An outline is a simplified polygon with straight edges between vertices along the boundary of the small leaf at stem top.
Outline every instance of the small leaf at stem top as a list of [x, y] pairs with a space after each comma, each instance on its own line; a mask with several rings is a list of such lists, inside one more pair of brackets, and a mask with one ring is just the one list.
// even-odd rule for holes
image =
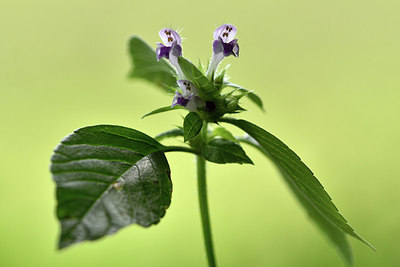
[[263, 111], [265, 112], [265, 110], [263, 106], [263, 103], [260, 97], [252, 91], [242, 87], [242, 86], [230, 83], [227, 83], [223, 86], [232, 87], [237, 89], [241, 92], [246, 94], [246, 98], [247, 97]]
[[202, 120], [198, 114], [194, 112], [189, 112], [191, 113], [188, 113], [184, 120], [183, 128], [184, 134], [184, 142], [188, 141], [192, 139], [198, 135], [201, 130], [203, 124]]
[[198, 88], [200, 95], [200, 96], [204, 96], [206, 94], [214, 94], [218, 93], [211, 81], [206, 77], [203, 74], [200, 70], [198, 70], [196, 66], [186, 59], [182, 57], [179, 57], [178, 61], [181, 68], [183, 72], [187, 79], [191, 81]]

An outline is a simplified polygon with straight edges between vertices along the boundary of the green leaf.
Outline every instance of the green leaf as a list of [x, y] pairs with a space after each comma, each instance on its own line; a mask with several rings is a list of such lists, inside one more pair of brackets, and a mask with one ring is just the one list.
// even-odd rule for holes
[[254, 164], [239, 144], [236, 143], [229, 140], [217, 138], [212, 140], [203, 147], [202, 152], [202, 156], [207, 160], [212, 162], [221, 164], [232, 163], [237, 163], [241, 164], [245, 163], [250, 164]]
[[328, 236], [333, 243], [339, 250], [344, 258], [351, 263], [351, 251], [346, 239], [341, 233], [346, 233], [358, 239], [370, 247], [374, 249], [374, 247], [357, 234], [351, 226], [347, 222], [345, 218], [341, 215], [328, 194], [320, 183], [310, 170], [293, 151], [273, 135], [261, 128], [251, 123], [244, 120], [238, 120], [230, 118], [223, 118], [219, 121], [230, 123], [238, 127], [249, 134], [254, 139], [253, 144], [260, 148], [261, 151], [271, 159], [282, 173], [285, 180], [296, 196], [312, 218], [316, 223]]
[[[292, 178], [284, 171], [280, 168], [278, 168], [282, 175], [285, 181], [303, 207], [304, 207], [308, 214], [321, 230], [326, 234], [340, 254], [351, 266], [353, 260], [350, 246], [344, 233], [340, 229], [336, 227], [328, 221], [308, 199], [302, 192], [301, 189], [292, 182], [291, 183]], [[267, 157], [269, 158], [269, 154], [259, 145], [259, 143], [252, 138], [248, 136], [238, 140], [245, 143], [246, 143], [255, 147]]]
[[198, 64], [198, 69], [201, 73], [205, 73], [205, 69], [203, 64], [200, 60], [200, 58]]
[[183, 128], [184, 136], [184, 142], [188, 141], [192, 139], [198, 135], [201, 130], [203, 123], [202, 119], [200, 118], [198, 114], [194, 112], [189, 112], [191, 113], [188, 113], [184, 120]]
[[86, 240], [94, 240], [113, 233], [125, 226], [134, 223], [147, 227], [158, 223], [164, 215], [171, 201], [172, 183], [170, 179], [170, 170], [163, 152], [158, 152], [165, 147], [152, 138], [138, 131], [124, 127], [107, 125], [100, 125], [79, 129], [64, 139], [57, 147], [52, 157], [51, 171], [57, 186], [57, 216], [61, 223], [61, 233], [59, 243], [59, 249]]
[[186, 59], [182, 57], [178, 57], [178, 62], [182, 70], [182, 71], [188, 80], [189, 80], [198, 88], [200, 93], [207, 94], [213, 94], [218, 93], [211, 81], [206, 77], [205, 77], [201, 71], [196, 68], [196, 66]]
[[156, 51], [140, 38], [136, 36], [132, 36], [129, 42], [129, 50], [133, 67], [130, 73], [130, 77], [135, 78], [141, 78], [151, 82], [162, 88], [169, 93], [176, 93], [171, 87], [176, 87], [177, 81], [175, 75], [175, 71], [172, 66], [168, 63], [162, 58], [157, 63]]
[[225, 74], [227, 69], [226, 68], [222, 70], [219, 75], [214, 78], [214, 82], [215, 86], [218, 90], [222, 89], [222, 87], [224, 84], [224, 80]]
[[157, 141], [161, 141], [165, 139], [166, 138], [176, 137], [183, 136], [183, 129], [179, 128], [175, 129], [173, 129], [162, 133], [154, 137]]
[[238, 85], [230, 83], [227, 83], [226, 86], [236, 88], [241, 92], [244, 93], [246, 93], [246, 96], [255, 104], [261, 109], [264, 111], [263, 103], [260, 97], [253, 92]]
[[142, 119], [149, 116], [165, 112], [173, 110], [182, 109], [184, 109], [184, 107], [177, 105], [171, 108], [171, 106], [167, 106], [159, 108], [148, 113], [143, 116], [142, 115]]
[[212, 133], [212, 137], [219, 136], [223, 138], [224, 139], [226, 139], [236, 143], [238, 142], [234, 136], [229, 131], [222, 127], [218, 127], [214, 129]]

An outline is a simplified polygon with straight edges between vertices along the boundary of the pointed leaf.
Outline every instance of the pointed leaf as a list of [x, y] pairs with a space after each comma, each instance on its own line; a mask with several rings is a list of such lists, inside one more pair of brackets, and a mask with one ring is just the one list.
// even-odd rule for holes
[[226, 86], [236, 88], [241, 92], [244, 93], [246, 93], [246, 96], [255, 104], [261, 109], [264, 111], [263, 103], [260, 97], [253, 92], [238, 85], [230, 83], [227, 83]]
[[130, 73], [130, 77], [135, 78], [141, 78], [151, 82], [162, 88], [167, 92], [174, 93], [174, 90], [170, 87], [176, 87], [177, 81], [175, 75], [175, 71], [172, 66], [163, 59], [157, 62], [156, 51], [140, 38], [134, 35], [129, 42], [129, 51], [131, 56], [131, 60], [133, 65], [132, 69]]
[[204, 146], [202, 150], [202, 156], [207, 160], [212, 162], [221, 164], [232, 163], [236, 163], [243, 164], [243, 163], [250, 164], [254, 164], [251, 160], [246, 154], [240, 145], [236, 143], [229, 140], [218, 138], [219, 139], [214, 139]]
[[51, 171], [57, 186], [57, 216], [61, 224], [61, 233], [59, 243], [59, 248], [63, 248], [78, 242], [86, 240], [94, 240], [113, 233], [125, 226], [134, 223], [147, 227], [158, 223], [165, 214], [166, 210], [170, 204], [172, 188], [168, 163], [163, 153], [158, 151], [165, 148], [152, 138], [138, 131], [123, 127], [107, 125], [100, 125], [79, 129], [64, 139], [56, 149], [52, 157]]
[[182, 57], [178, 57], [178, 62], [183, 72], [187, 79], [191, 81], [199, 90], [201, 96], [201, 93], [206, 94], [213, 94], [217, 93], [217, 91], [214, 87], [214, 86], [210, 80], [204, 76], [202, 72], [196, 68], [196, 66], [186, 59]]
[[353, 236], [372, 248], [374, 247], [356, 233], [352, 227], [348, 224], [345, 218], [341, 215], [328, 194], [320, 183], [310, 170], [293, 151], [273, 135], [261, 128], [251, 123], [244, 120], [238, 120], [230, 118], [224, 118], [220, 120], [234, 125], [246, 132], [256, 141], [266, 155], [276, 164], [280, 171], [284, 173], [284, 177], [292, 189], [296, 189], [295, 193], [297, 197], [301, 196], [300, 202], [301, 202], [314, 220], [320, 226], [322, 230], [326, 231], [331, 240], [341, 251], [344, 256], [349, 260], [351, 255], [347, 244], [341, 236], [331, 226], [335, 227], [343, 232]]
[[173, 110], [182, 109], [184, 109], [184, 107], [177, 105], [171, 108], [171, 106], [162, 107], [154, 110], [148, 113], [143, 116], [142, 115], [142, 119], [149, 116], [165, 112]]
[[214, 83], [215, 87], [219, 90], [222, 89], [222, 88], [224, 84], [224, 80], [225, 74], [227, 69], [226, 68], [222, 70], [219, 75], [214, 78]]
[[212, 137], [219, 136], [223, 138], [224, 139], [226, 139], [236, 143], [238, 142], [234, 136], [233, 136], [231, 132], [222, 127], [218, 127], [214, 129], [212, 133]]
[[191, 112], [185, 117], [183, 126], [184, 136], [184, 142], [188, 141], [192, 139], [198, 135], [201, 130], [203, 123], [202, 119], [200, 118], [198, 114], [194, 112]]
[[[311, 218], [317, 225], [327, 236], [338, 251], [345, 261], [351, 265], [353, 260], [351, 248], [345, 235], [341, 230], [332, 224], [319, 212], [315, 206], [311, 204], [307, 197], [303, 194], [301, 190], [296, 184], [292, 182], [292, 178], [284, 171], [278, 167], [285, 181], [303, 207], [304, 207], [308, 214]], [[259, 145], [259, 143], [252, 138], [248, 136], [238, 140], [253, 146], [261, 151], [265, 156], [269, 158], [269, 154]]]

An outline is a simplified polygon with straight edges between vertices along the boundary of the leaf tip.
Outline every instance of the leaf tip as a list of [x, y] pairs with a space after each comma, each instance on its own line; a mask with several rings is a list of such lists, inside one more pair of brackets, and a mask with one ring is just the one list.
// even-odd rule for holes
[[373, 245], [358, 234], [359, 233], [353, 232], [352, 236], [354, 237], [366, 245], [374, 251], [376, 251], [376, 249]]
[[252, 165], [254, 165], [254, 163], [249, 157], [248, 160], [245, 162], [244, 163]]

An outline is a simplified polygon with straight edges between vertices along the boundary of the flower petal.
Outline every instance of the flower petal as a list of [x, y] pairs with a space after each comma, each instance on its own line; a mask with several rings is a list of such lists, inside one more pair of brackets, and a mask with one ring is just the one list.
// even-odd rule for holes
[[213, 53], [216, 54], [222, 53], [224, 51], [223, 47], [223, 43], [221, 39], [219, 38], [216, 40], [214, 40], [213, 45]]
[[171, 47], [174, 42], [176, 41], [179, 46], [181, 43], [181, 39], [179, 35], [176, 31], [173, 30], [168, 28], [163, 28], [165, 29], [160, 30], [159, 35], [165, 45]]
[[229, 24], [226, 24], [222, 25], [215, 30], [213, 35], [214, 39], [214, 40], [218, 40], [220, 38], [224, 43], [228, 43], [232, 41], [234, 38], [236, 34], [237, 30], [235, 26]]
[[180, 106], [186, 107], [186, 106], [190, 99], [192, 95], [189, 96], [189, 98], [185, 98], [180, 92], [176, 91], [175, 96], [172, 103], [171, 108], [172, 108], [177, 105], [182, 105]]
[[230, 55], [235, 55], [233, 56], [238, 57], [239, 53], [239, 46], [237, 42], [239, 40], [235, 39], [228, 43], [222, 43], [224, 56], [226, 57]]
[[166, 57], [164, 58], [169, 59], [169, 55], [171, 51], [171, 47], [166, 46], [160, 43], [157, 43], [156, 53], [158, 62], [162, 57]]
[[178, 41], [174, 41], [171, 47], [170, 54], [171, 52], [171, 56], [177, 57], [181, 57], [182, 55], [182, 47], [176, 42]]
[[196, 96], [192, 96], [189, 100], [186, 106], [186, 108], [190, 111], [195, 111], [200, 107], [204, 106], [204, 102], [200, 97]]
[[177, 82], [183, 93], [183, 96], [187, 98], [191, 95], [196, 95], [198, 94], [198, 90], [194, 85], [193, 83], [187, 80], [178, 80]]

